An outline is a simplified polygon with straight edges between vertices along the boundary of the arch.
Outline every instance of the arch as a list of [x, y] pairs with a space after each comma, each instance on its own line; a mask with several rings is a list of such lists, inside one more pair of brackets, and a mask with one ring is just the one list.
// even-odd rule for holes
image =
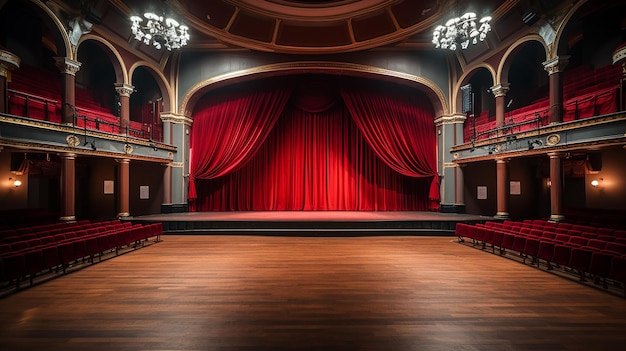
[[163, 107], [164, 111], [169, 111], [173, 105], [171, 100], [173, 95], [170, 85], [167, 82], [167, 80], [163, 73], [153, 65], [148, 62], [144, 61], [139, 61], [134, 63], [130, 68], [128, 73], [129, 77], [128, 84], [131, 84], [133, 75], [136, 69], [140, 67], [144, 67], [147, 71], [151, 73], [160, 89], [163, 95]]
[[578, 10], [589, 1], [587, 0], [582, 0], [573, 4], [573, 5], [565, 15], [561, 21], [560, 20], [559, 25], [556, 31], [556, 35], [552, 50], [552, 55], [547, 59], [552, 59], [558, 56], [560, 52], [565, 54], [559, 50], [564, 50], [561, 46], [561, 40], [564, 34], [565, 30], [571, 19]]
[[545, 50], [545, 60], [547, 61], [550, 55], [550, 51], [542, 37], [537, 34], [533, 34], [524, 37], [518, 40], [508, 47], [501, 59], [498, 68], [496, 78], [496, 84], [501, 84], [508, 83], [508, 75], [510, 66], [512, 60], [508, 59], [515, 53], [522, 49], [526, 45], [533, 41], [539, 42]]
[[461, 101], [457, 101], [462, 98], [459, 93], [462, 86], [466, 84], [476, 71], [482, 68], [487, 70], [490, 73], [493, 80], [492, 84], [495, 85], [496, 83], [496, 72], [493, 67], [489, 64], [483, 62], [473, 67], [469, 70], [465, 71], [459, 78], [457, 82], [453, 87], [453, 89], [451, 93], [452, 97], [450, 100], [452, 105], [452, 111], [458, 112], [458, 108], [461, 104]]
[[52, 23], [56, 26], [64, 47], [58, 48], [57, 53], [60, 56], [64, 56], [72, 60], [76, 60], [76, 56], [71, 47], [70, 39], [64, 24], [60, 20], [52, 10], [45, 4], [39, 0], [30, 0], [33, 4], [40, 8], [52, 21]]
[[109, 57], [113, 65], [116, 77], [116, 82], [121, 82], [127, 84], [129, 80], [123, 59], [117, 49], [110, 43], [102, 38], [92, 34], [85, 34], [79, 41], [76, 52], [76, 57], [78, 57], [78, 51], [82, 43], [89, 40], [97, 42], [101, 48], [107, 47], [110, 50], [103, 50]]
[[435, 83], [422, 77], [375, 67], [350, 63], [317, 61], [308, 61], [306, 62], [294, 62], [266, 65], [244, 70], [236, 71], [210, 78], [196, 84], [184, 95], [180, 105], [179, 112], [186, 116], [191, 116], [194, 105], [204, 93], [219, 87], [238, 82], [274, 76], [278, 76], [313, 73], [343, 75], [375, 78], [381, 80], [388, 80], [410, 86], [414, 85], [421, 88], [432, 101], [436, 117], [449, 113], [449, 107], [443, 92]]

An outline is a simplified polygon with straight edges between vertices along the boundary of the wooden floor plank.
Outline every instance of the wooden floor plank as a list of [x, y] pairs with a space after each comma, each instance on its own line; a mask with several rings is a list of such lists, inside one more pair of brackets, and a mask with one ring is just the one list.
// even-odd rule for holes
[[0, 350], [499, 350], [626, 350], [626, 300], [520, 263], [459, 244], [450, 237], [349, 237], [164, 236], [164, 241], [85, 268], [0, 299]]

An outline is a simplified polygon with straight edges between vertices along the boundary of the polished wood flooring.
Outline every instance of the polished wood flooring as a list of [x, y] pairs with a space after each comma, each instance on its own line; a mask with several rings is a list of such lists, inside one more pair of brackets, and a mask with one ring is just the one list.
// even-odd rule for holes
[[626, 300], [520, 263], [459, 244], [452, 237], [282, 237], [260, 236], [164, 236], [162, 242], [96, 264], [0, 299], [0, 350], [340, 350], [626, 350]]

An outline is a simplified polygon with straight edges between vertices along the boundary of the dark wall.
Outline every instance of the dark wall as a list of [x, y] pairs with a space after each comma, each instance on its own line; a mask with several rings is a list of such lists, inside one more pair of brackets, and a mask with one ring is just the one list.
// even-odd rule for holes
[[[497, 206], [496, 199], [496, 165], [495, 161], [485, 161], [467, 165], [463, 169], [463, 174], [465, 186], [464, 193], [464, 197], [466, 208], [466, 212], [470, 214], [487, 215], [491, 216], [495, 215]], [[481, 200], [477, 199], [477, 186], [487, 186], [487, 199]]]
[[[626, 155], [626, 149], [619, 147], [617, 148], [603, 150], [601, 154], [601, 169], [597, 172], [587, 172], [584, 181], [584, 190], [582, 192], [586, 197], [586, 208], [592, 208], [626, 210], [626, 184], [625, 180], [626, 170], [626, 162], [624, 162]], [[600, 181], [598, 188], [591, 186], [591, 181], [595, 179]]]
[[[542, 163], [542, 158], [515, 158], [510, 160], [508, 164], [509, 182], [514, 181], [520, 182], [520, 195], [514, 195], [510, 194], [508, 200], [508, 211], [511, 219], [540, 218], [549, 216], [549, 195], [544, 176], [541, 171]], [[464, 196], [467, 213], [491, 216], [495, 215], [497, 211], [497, 193], [496, 164], [495, 160], [491, 160], [468, 165], [463, 168], [464, 181], [465, 185]], [[477, 199], [477, 186], [487, 186], [487, 199]]]
[[78, 219], [103, 220], [108, 220], [116, 217], [117, 213], [117, 194], [104, 194], [104, 181], [113, 181], [116, 186], [117, 182], [116, 164], [114, 159], [104, 158], [87, 158], [77, 161], [84, 164], [84, 174], [77, 178], [76, 214]]
[[[158, 163], [152, 163], [136, 161], [131, 161], [130, 166], [130, 187], [129, 191], [130, 201], [130, 212], [131, 216], [135, 216], [152, 214], [156, 214], [160, 213], [163, 200], [163, 182], [164, 166]], [[148, 199], [140, 199], [140, 186], [148, 186]]]

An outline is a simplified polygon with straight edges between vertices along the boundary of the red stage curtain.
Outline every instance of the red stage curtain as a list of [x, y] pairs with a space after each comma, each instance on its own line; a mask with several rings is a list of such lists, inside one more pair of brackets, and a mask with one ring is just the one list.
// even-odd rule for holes
[[339, 91], [322, 82], [318, 84], [300, 84], [301, 88], [295, 89], [289, 106], [285, 109], [290, 89], [265, 89], [260, 92], [233, 91], [203, 100], [196, 109], [192, 134], [192, 172], [189, 195], [191, 209], [200, 211], [293, 210], [432, 210], [438, 208], [439, 199], [438, 178], [436, 171], [436, 141], [432, 107], [428, 99], [419, 94], [359, 86]]
[[225, 93], [206, 99], [199, 103], [194, 114], [193, 137], [191, 141], [191, 147], [193, 154], [191, 161], [191, 170], [189, 198], [193, 201], [196, 197], [195, 179], [213, 179], [230, 173], [242, 166], [256, 153], [280, 116], [290, 96], [290, 90], [286, 88], [270, 87], [264, 87], [257, 89], [251, 89], [245, 92]]
[[287, 109], [255, 156], [241, 169], [216, 179], [198, 181], [197, 209], [201, 211], [313, 210], [429, 210], [429, 202], [427, 196], [431, 179], [407, 177], [393, 170], [377, 157], [364, 138], [342, 103], [337, 105], [330, 110], [317, 113], [305, 112], [291, 105]]
[[436, 170], [436, 141], [432, 106], [425, 96], [405, 91], [395, 91], [391, 92], [372, 87], [351, 86], [341, 90], [341, 94], [350, 113], [363, 134], [365, 139], [379, 157], [393, 169], [402, 174], [411, 177], [428, 177], [432, 180], [429, 192], [429, 198], [431, 202], [431, 209], [437, 209], [440, 199], [439, 195], [438, 176]]

